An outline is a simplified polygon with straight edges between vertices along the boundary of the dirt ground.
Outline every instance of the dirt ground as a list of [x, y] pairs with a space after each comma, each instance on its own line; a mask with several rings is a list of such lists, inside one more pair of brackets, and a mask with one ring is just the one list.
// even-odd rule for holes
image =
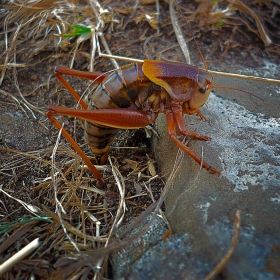
[[[97, 225], [93, 226], [89, 212], [93, 213], [95, 217], [102, 224], [99, 236], [107, 238], [119, 208], [120, 194], [111, 169], [118, 168], [125, 186], [126, 211], [118, 221], [123, 224], [137, 216], [151, 204], [153, 199], [157, 200], [163, 187], [160, 171], [157, 167], [151, 147], [151, 143], [144, 129], [129, 131], [121, 131], [117, 136], [110, 153], [114, 168], [109, 165], [103, 173], [105, 183], [100, 193], [91, 190], [97, 185], [90, 171], [79, 168], [81, 161], [69, 144], [61, 137], [53, 162], [54, 145], [58, 138], [58, 132], [45, 117], [46, 105], [57, 104], [67, 107], [75, 107], [76, 103], [71, 96], [57, 80], [53, 73], [54, 67], [58, 65], [69, 67], [80, 70], [89, 71], [90, 66], [94, 66], [94, 71], [108, 71], [116, 68], [110, 59], [100, 57], [97, 52], [95, 61], [91, 61], [94, 44], [90, 33], [73, 37], [60, 37], [55, 34], [71, 34], [70, 25], [80, 25], [90, 27], [104, 24], [99, 30], [105, 35], [97, 37], [102, 43], [102, 37], [107, 43], [112, 54], [122, 56], [143, 59], [154, 59], [178, 61], [185, 61], [171, 22], [168, 3], [163, 1], [100, 1], [101, 7], [94, 5], [92, 1], [66, 1], [59, 4], [55, 1], [4, 1], [4, 7], [0, 13], [0, 66], [1, 71], [0, 90], [0, 113], [2, 117], [0, 127], [0, 186], [6, 192], [1, 194], [0, 216], [1, 241], [6, 247], [0, 246], [1, 262], [5, 261], [24, 245], [39, 235], [44, 241], [44, 249], [3, 275], [3, 279], [9, 279], [19, 271], [22, 277], [33, 274], [40, 278], [59, 277], [62, 265], [58, 262], [77, 255], [73, 252], [73, 244], [67, 241], [59, 224], [59, 218], [54, 213], [57, 206], [56, 197], [61, 202], [67, 214], [63, 214], [63, 219], [82, 232], [77, 241], [80, 250], [86, 252], [103, 246], [104, 240], [93, 247], [86, 242], [85, 236], [97, 235]], [[211, 1], [202, 1], [200, 5], [191, 1], [180, 1], [176, 11], [183, 34], [187, 39], [192, 63], [203, 68], [203, 64], [189, 30], [193, 33], [209, 69], [216, 70], [215, 65], [222, 64], [225, 71], [230, 73], [231, 65], [255, 69], [266, 59], [279, 65], [280, 22], [279, 18], [280, 6], [274, 1], [243, 1], [251, 8], [245, 9], [235, 5], [236, 12], [224, 14], [218, 13]], [[83, 141], [83, 129], [79, 121], [60, 116], [59, 119], [88, 155], [92, 156]], [[75, 78], [66, 78], [78, 93], [82, 94], [92, 83], [88, 81]], [[229, 5], [228, 1], [218, 2], [219, 8], [224, 11]], [[36, 214], [30, 213], [30, 209], [24, 203], [40, 209]], [[55, 226], [47, 221], [45, 215], [58, 220]], [[260, 20], [256, 21], [250, 11], [254, 11]], [[120, 66], [128, 63], [124, 61], [118, 61]], [[103, 261], [103, 265], [104, 273], [107, 262]], [[53, 182], [55, 172], [59, 174]], [[100, 43], [103, 53], [104, 44]], [[113, 277], [107, 273], [106, 278]], [[149, 194], [152, 189], [153, 197]], [[271, 39], [271, 45], [267, 37]]]

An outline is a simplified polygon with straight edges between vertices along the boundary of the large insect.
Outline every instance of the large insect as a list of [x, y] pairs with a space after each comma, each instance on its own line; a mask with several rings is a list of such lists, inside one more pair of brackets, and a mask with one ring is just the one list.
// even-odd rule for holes
[[[103, 181], [101, 175], [77, 144], [56, 119], [53, 115], [57, 114], [80, 118], [85, 120], [85, 140], [95, 155], [99, 164], [106, 164], [109, 148], [115, 137], [118, 129], [132, 129], [141, 128], [153, 123], [156, 119], [159, 113], [165, 113], [167, 120], [168, 134], [174, 143], [210, 173], [220, 175], [219, 171], [209, 165], [196, 153], [180, 141], [176, 133], [177, 129], [181, 135], [190, 137], [197, 140], [210, 141], [211, 137], [198, 135], [195, 131], [186, 130], [183, 118], [184, 114], [195, 114], [205, 121], [206, 119], [201, 113], [199, 109], [207, 100], [211, 90], [216, 87], [213, 83], [213, 79], [210, 73], [191, 65], [173, 62], [166, 62], [155, 60], [144, 60], [144, 63], [136, 63], [121, 67], [110, 74], [104, 74], [96, 72], [87, 72], [75, 70], [59, 66], [55, 68], [55, 75], [84, 109], [73, 109], [52, 105], [48, 107], [47, 116], [57, 129], [62, 129], [62, 134], [80, 155], [99, 181]], [[69, 75], [94, 80], [100, 83], [94, 91], [86, 104], [62, 75]]]

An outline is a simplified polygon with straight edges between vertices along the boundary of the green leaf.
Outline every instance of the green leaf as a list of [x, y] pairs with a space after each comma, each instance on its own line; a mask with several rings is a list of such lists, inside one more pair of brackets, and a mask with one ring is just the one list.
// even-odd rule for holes
[[71, 25], [67, 28], [70, 28], [68, 29], [73, 31], [70, 33], [62, 34], [62, 37], [66, 38], [71, 37], [73, 37], [89, 33], [91, 32], [91, 29], [87, 27], [79, 25]]
[[226, 23], [222, 21], [218, 22], [214, 25], [217, 27], [221, 27]]
[[18, 227], [28, 223], [34, 221], [50, 222], [50, 223], [52, 222], [51, 218], [43, 214], [41, 216], [37, 217], [33, 217], [29, 218], [28, 216], [24, 215], [20, 218], [11, 222], [0, 225], [0, 234], [6, 233], [9, 232]]

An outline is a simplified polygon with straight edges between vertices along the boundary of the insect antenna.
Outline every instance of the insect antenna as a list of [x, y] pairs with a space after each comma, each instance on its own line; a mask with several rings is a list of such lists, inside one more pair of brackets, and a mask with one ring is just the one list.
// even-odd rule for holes
[[[195, 38], [194, 34], [190, 27], [189, 23], [184, 16], [183, 12], [179, 5], [177, 5], [179, 10], [183, 17], [183, 21], [184, 20], [186, 24], [188, 29], [190, 32], [195, 43], [196, 47], [198, 51], [204, 66], [204, 68], [207, 72], [208, 70], [208, 68], [205, 60], [198, 43], [196, 39]], [[177, 1], [174, 2], [177, 4]]]
[[[212, 72], [210, 71], [209, 71], [205, 60], [198, 43], [191, 28], [190, 27], [189, 23], [186, 19], [183, 14], [183, 12], [179, 5], [177, 5], [179, 10], [182, 15], [188, 29], [192, 36], [196, 46], [199, 54], [203, 63], [204, 67], [204, 69], [208, 72]], [[248, 91], [242, 90], [237, 88], [226, 86], [221, 86], [213, 85], [213, 83], [209, 89], [212, 89], [217, 88], [233, 90], [241, 92], [246, 93], [255, 97], [263, 101], [264, 101], [263, 99], [256, 95]], [[176, 0], [175, 1], [176, 5], [177, 4]]]
[[261, 98], [260, 97], [248, 91], [242, 90], [237, 88], [226, 86], [213, 85], [209, 88], [212, 89], [218, 88], [225, 89], [233, 90], [241, 92], [246, 93], [255, 97], [263, 101], [265, 100]]

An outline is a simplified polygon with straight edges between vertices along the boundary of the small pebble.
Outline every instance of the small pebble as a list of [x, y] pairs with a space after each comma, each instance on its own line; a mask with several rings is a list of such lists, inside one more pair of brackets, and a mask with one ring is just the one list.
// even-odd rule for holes
[[34, 75], [31, 75], [30, 80], [33, 81], [37, 81], [38, 77], [36, 74], [32, 74]]

